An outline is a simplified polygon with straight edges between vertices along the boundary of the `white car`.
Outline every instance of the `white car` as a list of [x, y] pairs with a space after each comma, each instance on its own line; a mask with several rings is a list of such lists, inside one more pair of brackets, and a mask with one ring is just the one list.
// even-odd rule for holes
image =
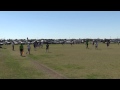
[[0, 41], [0, 45], [3, 45], [5, 43], [1, 42]]
[[17, 45], [18, 45], [18, 42], [14, 41], [14, 44]]
[[6, 46], [7, 45], [10, 45], [12, 43], [8, 41], [5, 41]]

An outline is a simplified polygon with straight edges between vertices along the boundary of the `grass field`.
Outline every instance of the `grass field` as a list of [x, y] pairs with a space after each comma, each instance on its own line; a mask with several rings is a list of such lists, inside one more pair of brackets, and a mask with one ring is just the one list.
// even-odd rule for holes
[[45, 46], [45, 44], [43, 48], [37, 48], [35, 51], [32, 44], [31, 47], [31, 53], [30, 55], [26, 54], [27, 48], [27, 47], [25, 44], [24, 47], [25, 57], [21, 57], [20, 54], [19, 49], [19, 45], [15, 45], [15, 51], [12, 51], [12, 46], [10, 45], [5, 45], [1, 46], [4, 48], [0, 48], [0, 78], [3, 79], [59, 79], [63, 78], [72, 79], [119, 79], [120, 77], [120, 45], [116, 44], [110, 44], [110, 46], [106, 48], [106, 44], [100, 44], [99, 43], [97, 51], [95, 48], [92, 44], [89, 45], [89, 49], [86, 49], [86, 48], [85, 44], [76, 44], [72, 46], [70, 44], [66, 44], [62, 46], [61, 44], [50, 44], [50, 46], [49, 53], [46, 53]]

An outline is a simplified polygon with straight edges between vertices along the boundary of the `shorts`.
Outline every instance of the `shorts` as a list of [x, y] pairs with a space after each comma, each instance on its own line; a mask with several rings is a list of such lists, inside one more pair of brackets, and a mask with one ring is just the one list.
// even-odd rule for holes
[[30, 51], [30, 48], [28, 48], [28, 51]]
[[20, 52], [23, 52], [23, 49], [20, 49]]

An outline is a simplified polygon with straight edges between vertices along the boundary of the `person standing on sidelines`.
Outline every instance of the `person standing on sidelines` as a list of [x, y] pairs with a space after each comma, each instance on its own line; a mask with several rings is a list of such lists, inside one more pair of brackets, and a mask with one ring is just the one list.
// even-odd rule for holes
[[118, 46], [120, 42], [120, 41], [118, 41]]
[[72, 47], [73, 41], [70, 42], [70, 43]]
[[109, 41], [107, 41], [107, 48], [109, 45]]
[[24, 48], [22, 43], [19, 48], [20, 50], [20, 55], [23, 56], [23, 52]]
[[41, 41], [41, 48], [43, 48], [43, 45], [44, 41], [42, 39]]
[[34, 49], [36, 52], [37, 45], [37, 41], [35, 41], [33, 45], [34, 45]]
[[49, 52], [49, 44], [47, 42], [46, 47], [46, 52]]
[[94, 47], [94, 43], [95, 43], [93, 39], [93, 45]]
[[35, 42], [33, 43], [34, 49], [35, 51]]
[[14, 42], [12, 42], [12, 49], [14, 52]]
[[40, 49], [40, 42], [38, 42], [38, 46]]
[[27, 36], [27, 40], [28, 42], [28, 38]]
[[86, 48], [88, 48], [88, 40], [86, 40]]
[[31, 48], [29, 43], [27, 46], [28, 50], [29, 51], [25, 53], [27, 54], [29, 52], [30, 55], [30, 50]]
[[95, 49], [98, 49], [98, 42], [96, 40], [95, 45]]

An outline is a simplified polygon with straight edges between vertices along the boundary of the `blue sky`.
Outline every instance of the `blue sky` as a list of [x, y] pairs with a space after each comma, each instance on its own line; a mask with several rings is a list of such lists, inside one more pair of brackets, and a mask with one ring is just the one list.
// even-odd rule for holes
[[103, 38], [101, 39], [108, 38], [120, 38], [120, 11], [0, 11], [0, 39], [26, 39], [27, 37], [30, 39], [69, 39], [73, 38], [77, 39], [82, 38]]

